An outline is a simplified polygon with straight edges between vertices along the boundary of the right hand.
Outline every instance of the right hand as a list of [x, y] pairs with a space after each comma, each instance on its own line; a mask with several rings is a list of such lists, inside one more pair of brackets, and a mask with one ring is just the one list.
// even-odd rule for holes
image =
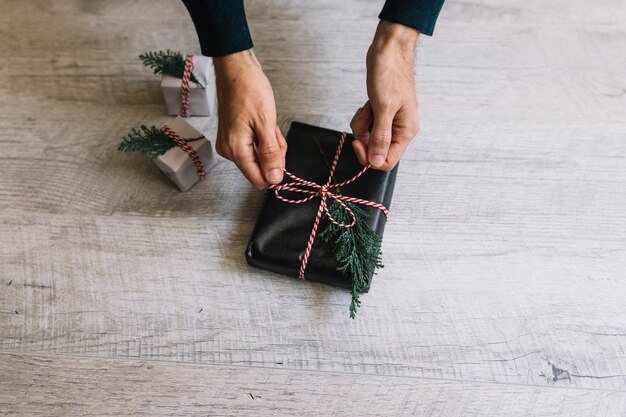
[[[359, 160], [364, 166], [370, 164], [373, 168], [389, 171], [394, 168], [418, 132], [419, 122], [414, 71], [414, 59], [416, 46], [420, 35], [418, 31], [402, 24], [381, 20], [377, 28], [372, 44], [368, 50], [366, 59], [367, 67], [367, 85], [368, 101], [356, 112], [351, 124], [355, 139], [352, 143]], [[369, 127], [373, 121], [373, 126], [370, 134]]]
[[216, 144], [216, 150], [219, 155], [234, 162], [247, 179], [257, 188], [264, 188], [270, 184], [278, 184], [282, 181], [287, 144], [276, 122], [276, 109], [272, 88], [252, 50], [247, 50], [227, 55], [213, 58], [216, 74], [216, 84], [218, 103], [218, 128]]

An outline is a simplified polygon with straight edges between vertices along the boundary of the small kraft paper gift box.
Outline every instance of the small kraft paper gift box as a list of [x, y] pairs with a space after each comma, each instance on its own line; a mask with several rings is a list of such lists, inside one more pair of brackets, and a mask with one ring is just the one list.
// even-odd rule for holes
[[178, 51], [168, 51], [152, 51], [141, 54], [139, 58], [144, 65], [152, 69], [154, 73], [162, 75], [161, 86], [168, 114], [173, 115], [180, 115], [184, 117], [193, 116], [210, 116], [216, 114], [217, 102], [215, 83], [215, 74], [212, 59], [201, 55], [188, 54], [184, 56]]
[[141, 129], [132, 129], [119, 146], [118, 150], [128, 152], [141, 152], [152, 157], [158, 168], [177, 185], [181, 191], [186, 191], [201, 179], [205, 178], [208, 171], [216, 164], [216, 157], [210, 141], [182, 118], [178, 116], [160, 128], [141, 126]]
[[284, 179], [280, 185], [268, 187], [254, 230], [246, 250], [246, 259], [250, 265], [279, 273], [320, 282], [352, 290], [352, 301], [349, 314], [353, 317], [359, 304], [358, 294], [369, 290], [376, 268], [382, 266], [380, 249], [389, 206], [391, 202], [398, 166], [388, 172], [365, 167], [359, 163], [351, 143], [354, 139], [352, 135], [293, 121], [286, 137], [288, 146]]

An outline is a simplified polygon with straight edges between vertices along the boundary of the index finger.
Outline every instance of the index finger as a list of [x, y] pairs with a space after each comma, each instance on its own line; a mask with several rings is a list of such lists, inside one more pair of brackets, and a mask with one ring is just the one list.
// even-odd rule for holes
[[408, 147], [411, 141], [409, 140], [405, 140], [403, 141], [392, 141], [389, 148], [387, 153], [387, 157], [385, 163], [381, 166], [376, 168], [385, 171], [389, 171], [393, 169], [397, 164]]
[[247, 179], [251, 183], [257, 188], [262, 189], [268, 185], [261, 170], [259, 162], [256, 156], [255, 148], [253, 143], [249, 142], [247, 143], [237, 143], [233, 149], [233, 161], [242, 173]]
[[373, 113], [371, 104], [368, 100], [355, 114], [351, 122], [351, 128], [353, 132], [354, 138], [358, 141], [362, 142], [363, 144], [367, 144], [368, 142], [371, 129], [371, 124], [373, 121]]

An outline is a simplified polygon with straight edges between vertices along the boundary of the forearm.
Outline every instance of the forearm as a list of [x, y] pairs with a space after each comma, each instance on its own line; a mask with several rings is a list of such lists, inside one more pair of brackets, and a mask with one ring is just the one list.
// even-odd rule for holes
[[253, 48], [252, 40], [246, 18], [243, 0], [182, 0], [188, 10], [196, 29], [200, 43], [203, 55], [212, 57], [225, 55]]

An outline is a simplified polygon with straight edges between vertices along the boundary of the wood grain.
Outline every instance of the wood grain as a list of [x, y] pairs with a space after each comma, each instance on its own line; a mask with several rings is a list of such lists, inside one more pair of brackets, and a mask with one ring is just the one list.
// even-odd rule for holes
[[[624, 265], [623, 246], [610, 238], [581, 245], [576, 234], [570, 238], [520, 228], [517, 237], [507, 237], [499, 229], [514, 227], [503, 223], [485, 226], [468, 218], [465, 230], [440, 222], [439, 232], [429, 231], [424, 221], [408, 225], [391, 221], [384, 246], [386, 267], [377, 277], [356, 322], [347, 318], [348, 293], [331, 288], [257, 270], [245, 265], [242, 254], [252, 223], [189, 218], [56, 215], [48, 218], [38, 215], [0, 216], [3, 233], [11, 232], [16, 244], [3, 253], [3, 290], [1, 298], [0, 350], [61, 353], [260, 366], [537, 384], [564, 384], [584, 387], [624, 389], [626, 381], [623, 370], [624, 327], [621, 272]], [[559, 368], [567, 371], [570, 378], [558, 379]]]
[[340, 414], [344, 416], [427, 416], [431, 417], [501, 415], [512, 417], [547, 417], [556, 414], [581, 417], [622, 417], [626, 411], [626, 393], [582, 389], [491, 384], [415, 378], [374, 376], [328, 372], [305, 372], [259, 369], [252, 367], [196, 365], [128, 360], [0, 354], [0, 372], [11, 376], [0, 380], [0, 408], [5, 416], [117, 415], [186, 416], [248, 416], [252, 415], [319, 416]]
[[[242, 255], [262, 198], [228, 161], [222, 160], [203, 183], [182, 194], [144, 157], [118, 153], [116, 145], [131, 127], [167, 122], [157, 79], [141, 65], [136, 55], [151, 48], [199, 51], [196, 36], [183, 4], [175, 1], [9, 0], [0, 3], [0, 231], [0, 357], [0, 412], [19, 415], [76, 415], [125, 414], [125, 405], [149, 415], [189, 414], [242, 415], [310, 415], [319, 407], [320, 414], [413, 415], [623, 415], [626, 386], [626, 311], [624, 306], [626, 259], [626, 58], [626, 3], [616, 0], [531, 2], [485, 0], [447, 1], [434, 38], [422, 37], [416, 71], [422, 128], [403, 160], [384, 241], [384, 264], [355, 322], [347, 317], [347, 292], [250, 268]], [[366, 101], [364, 56], [382, 3], [370, 0], [299, 2], [254, 0], [245, 2], [257, 53], [275, 89], [279, 122], [285, 133], [292, 119], [345, 130], [355, 109]], [[209, 139], [215, 136], [216, 118], [189, 119]], [[243, 388], [273, 399], [265, 403], [240, 395]], [[37, 394], [31, 386], [48, 378]], [[106, 395], [115, 401], [103, 407]]]

